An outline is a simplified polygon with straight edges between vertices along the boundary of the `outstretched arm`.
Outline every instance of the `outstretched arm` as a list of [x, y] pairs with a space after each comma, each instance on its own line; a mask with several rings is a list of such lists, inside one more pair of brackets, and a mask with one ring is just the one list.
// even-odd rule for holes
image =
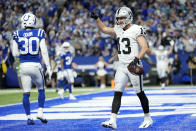
[[115, 35], [115, 32], [113, 28], [107, 27], [105, 25], [101, 20], [98, 15], [99, 14], [97, 14], [93, 12], [91, 12], [91, 18], [95, 19], [98, 26], [100, 30], [104, 33], [112, 35]]
[[170, 49], [167, 54], [168, 55], [172, 54], [174, 46], [172, 44], [170, 48]]

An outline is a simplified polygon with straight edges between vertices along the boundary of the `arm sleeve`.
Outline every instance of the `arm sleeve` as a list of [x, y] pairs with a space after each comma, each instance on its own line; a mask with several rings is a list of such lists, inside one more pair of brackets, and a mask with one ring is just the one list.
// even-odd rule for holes
[[45, 39], [42, 39], [40, 43], [40, 46], [42, 57], [46, 65], [47, 69], [51, 69], [50, 63], [49, 60], [48, 51], [45, 43]]
[[18, 57], [19, 55], [18, 45], [15, 40], [13, 40], [12, 47], [12, 54], [14, 57]]
[[13, 34], [12, 48], [11, 52], [12, 50], [12, 54], [14, 57], [18, 57], [19, 56], [19, 52], [18, 45], [16, 41], [18, 41], [18, 34], [17, 36], [18, 32], [19, 31], [15, 31]]
[[142, 35], [142, 36], [146, 37], [146, 28], [145, 28], [141, 26], [137, 26], [135, 29], [135, 35], [136, 39], [137, 37]]

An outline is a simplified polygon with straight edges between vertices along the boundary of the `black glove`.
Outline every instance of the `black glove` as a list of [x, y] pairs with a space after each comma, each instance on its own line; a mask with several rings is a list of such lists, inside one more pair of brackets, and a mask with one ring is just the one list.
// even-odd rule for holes
[[139, 64], [139, 60], [136, 56], [133, 61], [127, 66], [132, 67], [138, 66], [136, 65]]
[[91, 17], [92, 18], [96, 20], [100, 17], [99, 16], [97, 13], [93, 12], [92, 11], [90, 15]]

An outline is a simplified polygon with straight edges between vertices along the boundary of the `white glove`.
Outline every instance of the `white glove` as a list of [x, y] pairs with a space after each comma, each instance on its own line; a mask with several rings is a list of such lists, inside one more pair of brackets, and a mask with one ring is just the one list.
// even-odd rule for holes
[[174, 46], [174, 40], [171, 40], [170, 43], [171, 46]]
[[52, 72], [51, 68], [47, 68], [47, 73], [49, 77], [50, 81], [51, 80]]

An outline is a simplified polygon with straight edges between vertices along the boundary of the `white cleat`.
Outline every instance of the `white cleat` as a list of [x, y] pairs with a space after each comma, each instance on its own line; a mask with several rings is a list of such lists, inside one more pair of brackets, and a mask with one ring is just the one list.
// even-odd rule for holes
[[153, 123], [153, 119], [152, 121], [151, 117], [146, 117], [148, 118], [145, 118], [143, 123], [138, 127], [141, 128], [146, 128], [150, 127]]
[[47, 123], [48, 122], [46, 118], [44, 116], [43, 112], [43, 108], [38, 108], [38, 110], [37, 119], [38, 119], [43, 123]]
[[118, 129], [117, 128], [116, 122], [111, 122], [110, 120], [108, 121], [102, 122], [101, 125], [106, 128]]
[[58, 93], [59, 97], [62, 99], [64, 99], [64, 90], [62, 89], [63, 90], [59, 90]]
[[70, 101], [71, 100], [76, 100], [76, 97], [71, 94], [69, 96]]

